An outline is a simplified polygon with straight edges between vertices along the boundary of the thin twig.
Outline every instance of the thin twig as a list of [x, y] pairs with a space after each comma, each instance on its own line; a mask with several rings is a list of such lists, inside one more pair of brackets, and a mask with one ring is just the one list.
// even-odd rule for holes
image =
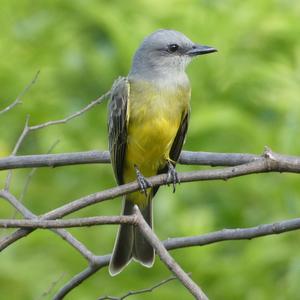
[[35, 83], [36, 82], [38, 77], [40, 73], [40, 71], [37, 71], [37, 72], [32, 80], [24, 89], [12, 103], [8, 106], [2, 110], [0, 111], [0, 115], [5, 113], [7, 112], [17, 105], [22, 103], [22, 99], [23, 97], [28, 91]]
[[110, 91], [107, 92], [95, 100], [94, 100], [82, 109], [70, 115], [65, 118], [57, 120], [51, 121], [46, 122], [38, 125], [32, 126], [30, 127], [30, 131], [33, 131], [41, 129], [47, 127], [60, 124], [64, 124], [77, 117], [83, 114], [92, 108], [96, 105], [100, 104], [102, 102], [110, 96]]
[[[10, 156], [10, 157], [14, 157], [17, 153], [19, 149], [19, 148], [27, 135], [29, 131], [28, 127], [29, 117], [28, 115], [26, 118], [25, 125], [21, 134], [18, 139]], [[12, 177], [12, 170], [9, 170], [6, 178], [5, 185], [5, 190], [8, 191], [9, 191]]]
[[161, 281], [149, 288], [140, 289], [135, 291], [129, 291], [125, 294], [122, 296], [118, 297], [108, 296], [104, 296], [97, 299], [99, 300], [122, 300], [131, 296], [146, 293], [151, 292], [156, 289], [168, 283], [177, 279], [177, 277], [176, 276], [172, 276], [168, 278]]
[[[32, 168], [28, 175], [27, 175], [23, 189], [19, 197], [19, 202], [23, 203], [23, 202], [25, 195], [26, 194], [30, 183], [34, 175], [37, 170], [37, 168]], [[56, 140], [51, 146], [47, 152], [48, 155], [55, 147], [59, 142], [59, 140]], [[16, 216], [17, 211], [15, 210], [12, 217], [14, 219]]]
[[48, 289], [44, 292], [42, 294], [40, 298], [41, 299], [42, 299], [49, 296], [52, 292], [57, 284], [63, 279], [63, 276], [64, 278], [66, 274], [64, 271], [59, 277], [51, 282], [51, 284]]
[[[38, 168], [32, 168], [27, 177], [25, 181], [25, 183], [22, 191], [19, 197], [19, 200], [22, 204], [24, 199], [26, 193], [27, 193], [28, 188], [33, 176], [35, 173], [37, 169]], [[51, 153], [56, 146], [57, 146], [60, 141], [58, 138], [50, 147], [48, 150], [46, 155]]]
[[[72, 114], [65, 118], [57, 120], [51, 121], [46, 122], [38, 125], [31, 126], [27, 125], [29, 124], [29, 116], [27, 116], [24, 128], [10, 156], [10, 158], [14, 157], [17, 153], [24, 140], [27, 136], [29, 132], [41, 129], [47, 127], [55, 125], [67, 123], [69, 121], [81, 115], [96, 105], [99, 104], [109, 97], [110, 93], [110, 91], [107, 92], [100, 97], [90, 103], [82, 109]], [[12, 176], [12, 172], [11, 169], [8, 173], [5, 184], [5, 190], [9, 191]]]
[[[21, 193], [19, 197], [19, 200], [22, 204], [24, 202], [24, 198], [28, 190], [28, 188], [33, 177], [37, 170], [37, 168], [32, 168], [28, 174], [25, 180], [25, 184], [24, 185]], [[15, 215], [14, 216], [15, 218]]]

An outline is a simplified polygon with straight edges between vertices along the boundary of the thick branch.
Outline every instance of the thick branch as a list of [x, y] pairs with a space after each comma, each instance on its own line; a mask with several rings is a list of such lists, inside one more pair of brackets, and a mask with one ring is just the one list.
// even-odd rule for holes
[[196, 299], [203, 300], [208, 300], [207, 296], [204, 293], [201, 289], [189, 276], [180, 266], [173, 258], [169, 253], [144, 219], [141, 214], [137, 206], [135, 206], [134, 209], [135, 214], [138, 216], [138, 226], [140, 230], [143, 234], [146, 239], [152, 246], [155, 250], [157, 254], [169, 269], [182, 283], [190, 292]]
[[110, 163], [110, 157], [108, 151], [99, 152], [95, 151], [89, 151], [85, 152], [70, 153], [58, 154], [50, 154], [34, 155], [30, 155], [11, 157], [7, 157], [0, 159], [0, 170], [4, 170], [22, 168], [45, 167], [56, 167], [61, 166], [81, 164], [102, 163]]
[[[80, 164], [106, 163], [110, 163], [110, 156], [108, 151], [88, 151], [84, 152], [55, 154], [30, 155], [11, 157], [7, 157], [0, 159], [0, 170], [4, 170], [20, 168], [45, 167], [55, 167]], [[194, 165], [226, 166], [234, 166], [250, 162], [260, 158], [260, 155], [236, 153], [220, 153], [202, 152], [182, 151], [179, 160], [179, 164]]]
[[[53, 154], [29, 155], [11, 157], [7, 157], [0, 159], [0, 170], [4, 170], [21, 168], [44, 167], [55, 167], [81, 164], [106, 163], [110, 163], [110, 156], [108, 151], [88, 151], [84, 152]], [[252, 162], [261, 158], [261, 156], [253, 154], [233, 153], [200, 152], [186, 151], [182, 151], [179, 160], [179, 164], [190, 165], [198, 165], [221, 166], [234, 166]], [[272, 152], [277, 161], [278, 160], [288, 161], [293, 164], [300, 164], [300, 156], [288, 156]]]
[[136, 224], [136, 216], [98, 216], [96, 217], [92, 217], [80, 218], [64, 220], [42, 220], [38, 218], [30, 219], [23, 219], [19, 220], [13, 219], [0, 219], [0, 228], [37, 228], [41, 229], [60, 228], [82, 227], [86, 227], [99, 225], [118, 224]]

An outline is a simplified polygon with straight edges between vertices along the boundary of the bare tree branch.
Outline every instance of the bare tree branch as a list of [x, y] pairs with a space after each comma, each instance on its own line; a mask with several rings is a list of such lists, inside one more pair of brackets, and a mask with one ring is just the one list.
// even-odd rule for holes
[[107, 265], [108, 265], [111, 256], [109, 255], [105, 255], [107, 256], [99, 256], [95, 257], [94, 261], [85, 269], [81, 272], [75, 275], [68, 283], [64, 285], [54, 297], [53, 300], [60, 300], [64, 298], [67, 294], [79, 285], [84, 281], [90, 277], [103, 267]]
[[138, 225], [139, 229], [147, 240], [153, 247], [160, 258], [165, 264], [168, 268], [182, 283], [187, 289], [196, 299], [201, 300], [208, 300], [207, 296], [206, 296], [202, 290], [180, 266], [173, 258], [169, 253], [150, 227], [144, 219], [136, 204], [134, 207], [134, 212], [138, 217]]
[[122, 300], [131, 296], [145, 293], [150, 292], [168, 283], [177, 279], [177, 277], [176, 276], [172, 276], [168, 278], [161, 281], [149, 288], [142, 289], [134, 291], [130, 291], [123, 295], [123, 296], [118, 297], [108, 296], [104, 296], [97, 299], [100, 300]]
[[[80, 242], [68, 232], [64, 229], [53, 229], [52, 231], [59, 235], [60, 236], [65, 240], [74, 248], [81, 253], [81, 255], [87, 259], [88, 261], [92, 261], [93, 259], [93, 254]], [[4, 190], [0, 191], [0, 196], [5, 199], [27, 219], [35, 219], [38, 217], [34, 214], [29, 210], [9, 192]], [[8, 243], [9, 244], [13, 243], [13, 242], [18, 240], [23, 235], [20, 235], [22, 229], [19, 229], [12, 234], [1, 238], [2, 239], [4, 244]]]
[[110, 96], [110, 91], [107, 92], [95, 100], [94, 100], [85, 107], [82, 109], [70, 115], [65, 118], [57, 120], [51, 121], [46, 122], [38, 125], [32, 126], [31, 126], [29, 130], [32, 131], [38, 130], [43, 128], [51, 126], [60, 124], [64, 124], [77, 117], [83, 114], [89, 110], [96, 105], [100, 104], [102, 102]]
[[[227, 180], [231, 178], [257, 173], [274, 172], [285, 172], [300, 173], [300, 159], [291, 157], [283, 156], [279, 154], [273, 153], [270, 149], [266, 149], [265, 153], [261, 158], [249, 163], [233, 167], [229, 167], [221, 169], [195, 171], [189, 172], [182, 172], [177, 175], [181, 183], [186, 182], [210, 180], [216, 180], [218, 179]], [[57, 219], [79, 210], [90, 205], [118, 197], [138, 190], [139, 188], [137, 182], [132, 182], [103, 191], [86, 196], [55, 209], [39, 217], [42, 219]], [[4, 249], [18, 239], [27, 235], [35, 229], [19, 229], [10, 236], [0, 239], [0, 251]], [[148, 178], [149, 182], [154, 186], [167, 184], [167, 174], [162, 174]], [[0, 197], [5, 197], [5, 191], [0, 191]]]
[[[18, 200], [19, 202], [23, 203], [23, 202], [25, 195], [26, 194], [31, 180], [37, 169], [38, 168], [32, 168], [28, 175], [27, 176], [24, 186]], [[48, 151], [47, 153], [50, 153], [59, 142], [59, 140], [56, 140], [51, 146]], [[15, 210], [12, 217], [14, 219], [16, 215], [17, 211]]]
[[[31, 180], [37, 169], [38, 168], [32, 168], [27, 177], [25, 181], [25, 183], [22, 191], [19, 197], [19, 201], [22, 203], [26, 193], [27, 193], [28, 188]], [[58, 138], [50, 147], [47, 152], [47, 154], [50, 154], [52, 151], [57, 145], [60, 141]]]
[[[268, 235], [279, 234], [300, 229], [300, 217], [288, 220], [246, 228], [230, 229], [226, 229], [202, 235], [189, 237], [173, 238], [169, 239], [163, 242], [167, 249], [171, 250], [186, 247], [206, 245], [216, 242], [227, 240], [231, 240], [250, 239]], [[43, 220], [36, 217], [33, 219], [0, 219], [0, 228], [25, 228], [46, 229], [61, 228], [84, 227], [103, 225], [130, 224], [137, 225], [138, 221], [135, 215], [126, 216], [120, 215], [122, 216], [100, 216], [80, 218], [51, 220]]]
[[63, 278], [63, 276], [64, 278], [66, 274], [65, 272], [61, 274], [58, 278], [53, 281], [52, 282], [48, 289], [42, 293], [41, 298], [40, 296], [40, 300], [50, 296], [50, 295], [55, 287]]
[[70, 233], [64, 229], [53, 229], [52, 231], [57, 234], [64, 240], [67, 242], [77, 251], [88, 261], [93, 261], [94, 257], [94, 254], [82, 243], [78, 240]]
[[[22, 156], [0, 158], [0, 170], [4, 170], [21, 168], [44, 167], [55, 167], [73, 165], [79, 164], [110, 163], [110, 156], [108, 151], [87, 151], [85, 152], [55, 154], [28, 155]], [[179, 160], [179, 164], [190, 165], [226, 166], [234, 166], [252, 162], [261, 158], [261, 155], [237, 153], [226, 153], [204, 152], [182, 151]], [[300, 156], [290, 156], [272, 152], [278, 161], [279, 160], [289, 161], [294, 164], [299, 164], [300, 160]]]
[[[224, 241], [237, 240], [247, 240], [260, 237], [287, 232], [300, 229], [300, 217], [295, 219], [287, 220], [274, 223], [260, 225], [253, 227], [237, 229], [225, 229], [201, 235], [195, 236], [172, 238], [163, 241], [163, 244], [167, 250], [174, 250], [186, 247], [203, 246]], [[93, 263], [93, 267], [90, 266], [82, 272], [73, 277], [58, 293], [56, 300], [61, 299], [80, 283], [87, 279], [103, 267], [108, 266], [110, 259], [110, 254], [105, 256], [96, 256]]]
[[40, 71], [38, 71], [35, 75], [31, 82], [30, 82], [12, 103], [8, 106], [2, 110], [0, 111], [0, 115], [5, 113], [7, 112], [17, 105], [22, 103], [22, 99], [23, 97], [28, 91], [32, 86], [33, 85], [34, 85], [38, 78]]
[[51, 121], [32, 126], [28, 126], [29, 118], [28, 116], [27, 118], [23, 132], [20, 137], [11, 155], [15, 155], [24, 139], [29, 132], [41, 129], [47, 127], [60, 124], [64, 124], [77, 117], [83, 114], [87, 111], [89, 110], [96, 105], [101, 103], [102, 102], [110, 96], [110, 91], [109, 91], [104, 94], [95, 100], [94, 100], [82, 109], [62, 119]]
[[[45, 128], [50, 126], [67, 123], [69, 121], [81, 115], [96, 105], [101, 103], [103, 101], [109, 97], [110, 93], [110, 91], [107, 92], [95, 100], [90, 103], [82, 109], [72, 114], [65, 118], [57, 120], [51, 121], [46, 122], [38, 125], [31, 126], [27, 125], [29, 124], [29, 116], [27, 116], [24, 128], [14, 148], [10, 157], [11, 158], [15, 157], [21, 146], [21, 145], [29, 133], [29, 132]], [[10, 185], [12, 176], [12, 172], [11, 169], [8, 173], [5, 184], [5, 190], [9, 190]]]
[[20, 219], [22, 220], [14, 219], [0, 219], [0, 228], [30, 228], [41, 229], [62, 228], [83, 227], [87, 227], [99, 225], [118, 224], [131, 224], [136, 225], [137, 221], [135, 216], [97, 216], [95, 217], [91, 217], [79, 218], [63, 220], [59, 219], [60, 220], [42, 220], [38, 218], [32, 219]]
[[[24, 128], [20, 136], [17, 141], [11, 154], [10, 157], [14, 157], [17, 153], [21, 145], [25, 138], [28, 133], [28, 128], [29, 116], [27, 116], [26, 119]], [[9, 170], [6, 178], [5, 185], [5, 190], [8, 191], [10, 187], [12, 176], [12, 170]]]
[[102, 163], [110, 163], [110, 156], [108, 151], [104, 151], [100, 152], [96, 151], [89, 151], [85, 152], [70, 153], [58, 154], [50, 154], [34, 155], [30, 155], [11, 157], [0, 158], [0, 170], [14, 169], [19, 168], [46, 167], [56, 167], [61, 166], [81, 164]]
[[263, 224], [253, 227], [244, 228], [226, 229], [221, 230], [201, 235], [196, 236], [173, 238], [171, 238], [164, 241], [164, 246], [169, 250], [180, 249], [180, 248], [196, 246], [202, 246], [223, 241], [236, 240], [247, 240], [255, 238], [288, 232], [300, 229], [300, 218], [291, 219], [267, 224]]
[[[30, 155], [11, 157], [0, 158], [0, 170], [14, 169], [19, 168], [46, 167], [55, 167], [81, 164], [106, 163], [110, 163], [110, 156], [108, 151], [88, 151], [84, 152], [55, 154]], [[228, 166], [234, 166], [250, 162], [255, 160], [260, 159], [260, 155], [236, 153], [224, 153], [202, 152], [182, 151], [179, 160], [179, 164], [192, 165]]]

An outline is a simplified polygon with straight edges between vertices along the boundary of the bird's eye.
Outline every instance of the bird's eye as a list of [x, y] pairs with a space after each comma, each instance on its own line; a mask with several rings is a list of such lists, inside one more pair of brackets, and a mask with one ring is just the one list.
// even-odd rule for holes
[[179, 47], [179, 45], [177, 44], [171, 44], [167, 46], [169, 47], [168, 48], [169, 52], [173, 53], [177, 51]]

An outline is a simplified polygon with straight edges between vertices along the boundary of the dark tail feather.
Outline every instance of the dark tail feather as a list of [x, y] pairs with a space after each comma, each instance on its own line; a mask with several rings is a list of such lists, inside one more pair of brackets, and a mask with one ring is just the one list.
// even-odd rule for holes
[[[151, 267], [153, 265], [155, 257], [155, 253], [153, 248], [146, 240], [143, 236], [138, 227], [134, 227], [133, 225], [121, 224], [118, 233], [109, 266], [109, 272], [112, 276], [116, 275], [121, 272], [124, 268], [130, 261], [132, 257], [143, 265], [147, 267]], [[147, 206], [141, 209], [141, 212], [144, 218], [152, 229], [152, 199], [150, 198]], [[134, 205], [131, 201], [124, 199], [123, 215], [132, 215]]]
[[[143, 265], [147, 267], [151, 267], [153, 265], [155, 257], [154, 249], [153, 248], [147, 241], [143, 236], [138, 227], [134, 227], [134, 237], [133, 254], [133, 258], [137, 261], [138, 261]], [[144, 218], [151, 228], [152, 228], [152, 199], [149, 199], [147, 206], [141, 209], [141, 212]]]
[[[134, 242], [134, 230], [133, 225], [121, 224], [118, 232], [109, 266], [109, 272], [112, 276], [116, 275], [122, 271], [125, 266], [129, 263], [132, 257], [133, 246]], [[123, 215], [131, 215], [133, 212], [133, 208], [134, 204], [132, 202], [125, 199], [123, 209]]]

